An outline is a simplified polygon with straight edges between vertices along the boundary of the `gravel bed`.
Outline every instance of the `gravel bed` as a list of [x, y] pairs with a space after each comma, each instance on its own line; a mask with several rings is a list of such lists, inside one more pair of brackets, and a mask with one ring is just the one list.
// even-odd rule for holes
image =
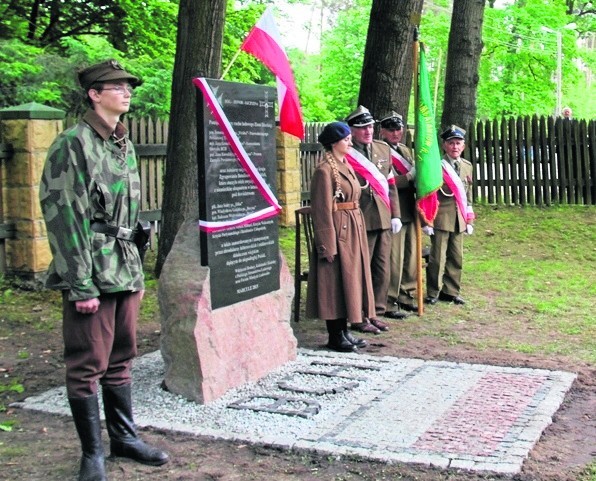
[[[309, 438], [327, 424], [331, 426], [336, 423], [337, 413], [352, 410], [355, 403], [359, 404], [375, 397], [389, 379], [405, 369], [385, 358], [351, 354], [342, 354], [300, 349], [296, 360], [287, 363], [258, 381], [230, 390], [219, 399], [206, 405], [199, 404], [162, 389], [161, 384], [164, 374], [164, 365], [160, 352], [156, 351], [136, 359], [133, 370], [133, 405], [137, 425], [218, 437], [228, 439], [238, 439], [255, 442], [263, 441], [287, 443], [289, 439]], [[19, 407], [61, 414], [70, 415], [65, 388], [58, 387], [14, 405]]]

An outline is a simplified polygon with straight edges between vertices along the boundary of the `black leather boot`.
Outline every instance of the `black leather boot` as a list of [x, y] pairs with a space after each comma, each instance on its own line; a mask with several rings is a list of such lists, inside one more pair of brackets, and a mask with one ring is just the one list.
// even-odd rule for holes
[[111, 457], [124, 457], [132, 459], [140, 463], [155, 466], [163, 465], [169, 461], [168, 455], [164, 452], [148, 445], [138, 438], [132, 415], [131, 394], [131, 384], [116, 387], [112, 386], [103, 386], [103, 397], [107, 428], [110, 439]]
[[327, 329], [329, 334], [329, 339], [327, 347], [335, 351], [340, 352], [352, 352], [357, 351], [357, 347], [346, 339], [343, 333], [342, 326], [342, 319], [336, 319], [332, 320], [326, 320]]
[[81, 460], [78, 481], [107, 481], [105, 470], [104, 453], [101, 437], [101, 426], [99, 412], [98, 399], [97, 394], [82, 398], [69, 398], [69, 402], [78, 435], [80, 439], [82, 448], [82, 456]]
[[363, 348], [368, 345], [367, 341], [363, 339], [354, 337], [351, 333], [348, 327], [347, 319], [342, 319], [341, 321], [342, 331], [343, 335], [347, 341], [359, 348]]

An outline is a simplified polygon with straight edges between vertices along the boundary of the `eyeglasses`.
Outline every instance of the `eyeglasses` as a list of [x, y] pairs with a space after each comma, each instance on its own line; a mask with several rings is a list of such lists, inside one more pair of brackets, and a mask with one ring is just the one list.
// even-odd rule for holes
[[120, 85], [108, 88], [104, 87], [101, 91], [109, 90], [114, 91], [118, 94], [122, 95], [126, 92], [130, 93], [128, 94], [133, 94], [134, 90], [132, 86], [128, 85], [124, 86]]

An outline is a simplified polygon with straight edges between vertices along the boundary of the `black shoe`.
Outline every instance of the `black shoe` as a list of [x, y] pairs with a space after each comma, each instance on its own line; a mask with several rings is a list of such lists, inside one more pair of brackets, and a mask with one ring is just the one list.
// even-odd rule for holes
[[328, 348], [337, 352], [357, 352], [358, 348], [355, 344], [351, 343], [344, 335], [342, 331], [337, 335], [330, 335], [329, 340], [327, 346]]
[[398, 301], [396, 304], [400, 309], [411, 312], [417, 312], [418, 310], [418, 306], [414, 304], [404, 303]]
[[140, 463], [153, 466], [159, 466], [168, 462], [169, 458], [166, 453], [145, 443], [138, 437], [132, 415], [131, 394], [131, 384], [120, 386], [106, 386], [102, 387], [107, 430], [110, 437], [111, 457], [124, 457], [132, 459]]
[[327, 347], [332, 350], [339, 352], [354, 352], [358, 350], [357, 346], [348, 340], [344, 334], [344, 329], [347, 329], [347, 321], [344, 319], [335, 319], [331, 320], [326, 320], [328, 335], [328, 340]]
[[440, 291], [438, 299], [445, 302], [452, 302], [455, 304], [459, 305], [463, 305], [465, 304], [465, 300], [459, 296], [454, 296], [446, 294]]
[[434, 305], [438, 302], [438, 298], [429, 296], [427, 296], [424, 300], [424, 302], [425, 304]]
[[404, 313], [399, 311], [388, 311], [384, 313], [384, 317], [391, 319], [399, 320], [403, 319], [407, 317], [407, 314]]
[[367, 346], [368, 344], [366, 340], [354, 337], [347, 328], [341, 332], [343, 332], [343, 334], [344, 338], [353, 345], [359, 348], [363, 348]]

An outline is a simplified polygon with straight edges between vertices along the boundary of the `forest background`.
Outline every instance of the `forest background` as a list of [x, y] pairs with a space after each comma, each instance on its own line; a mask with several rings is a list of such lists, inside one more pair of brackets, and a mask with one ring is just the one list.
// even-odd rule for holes
[[[1, 2], [0, 11], [0, 108], [31, 102], [39, 102], [77, 115], [85, 108], [74, 72], [80, 67], [110, 58], [121, 60], [127, 69], [142, 77], [145, 83], [135, 91], [135, 102], [130, 116], [167, 119], [170, 110], [172, 75], [176, 45], [178, 0], [63, 1], [13, 0]], [[476, 115], [478, 119], [524, 115], [551, 115], [555, 112], [557, 59], [561, 52], [561, 87], [562, 105], [571, 107], [576, 118], [596, 118], [596, 87], [592, 77], [596, 67], [596, 15], [592, 2], [564, 0], [519, 0], [511, 2], [489, 2], [485, 10], [482, 34], [483, 48], [480, 60]], [[236, 54], [243, 39], [269, 4], [273, 7], [295, 76], [306, 121], [328, 121], [342, 118], [357, 105], [363, 59], [372, 0], [289, 0], [284, 4], [253, 0], [229, 0], [226, 10], [222, 62], [225, 69]], [[453, 0], [426, 0], [420, 24], [420, 39], [426, 46], [437, 119], [441, 118], [444, 78], [451, 16], [460, 14], [452, 11]], [[273, 85], [274, 79], [270, 72], [248, 54], [240, 53], [226, 74], [224, 80]], [[306, 4], [311, 9], [313, 21], [303, 24], [295, 13]], [[291, 47], [304, 38], [309, 39], [302, 48]], [[561, 49], [556, 47], [560, 33]]]

